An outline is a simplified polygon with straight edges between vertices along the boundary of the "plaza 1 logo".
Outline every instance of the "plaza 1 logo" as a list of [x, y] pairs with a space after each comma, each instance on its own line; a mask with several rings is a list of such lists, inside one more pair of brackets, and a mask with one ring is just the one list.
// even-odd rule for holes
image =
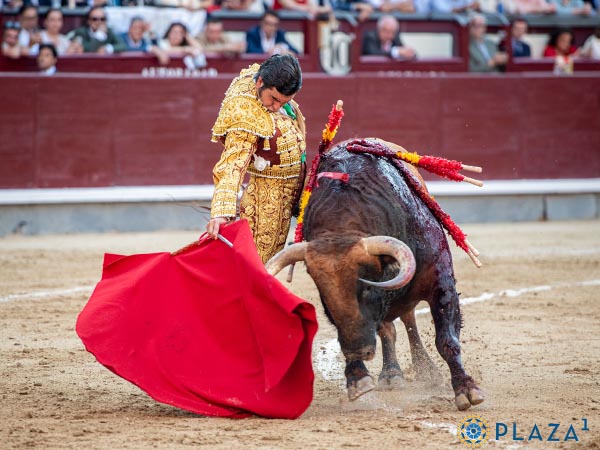
[[475, 448], [480, 446], [487, 441], [489, 434], [489, 428], [486, 420], [479, 416], [475, 415], [471, 415], [464, 418], [459, 424], [457, 428], [457, 435], [460, 441], [470, 448]]
[[491, 430], [487, 421], [480, 416], [474, 415], [466, 416], [458, 425], [457, 430], [457, 435], [460, 441], [464, 443], [467, 447], [474, 448], [479, 447], [489, 440], [499, 441], [503, 440], [517, 442], [521, 441], [526, 442], [565, 442], [570, 441], [579, 442], [582, 434], [590, 430], [587, 418], [582, 418], [580, 422], [566, 424], [556, 423], [539, 424], [535, 423], [530, 426], [524, 426], [514, 422], [508, 424], [503, 422], [496, 422], [495, 427]]

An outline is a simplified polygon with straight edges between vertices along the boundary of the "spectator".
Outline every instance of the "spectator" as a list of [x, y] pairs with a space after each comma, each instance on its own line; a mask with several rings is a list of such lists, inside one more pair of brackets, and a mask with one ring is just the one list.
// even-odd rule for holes
[[507, 12], [513, 15], [542, 14], [550, 15], [552, 14], [556, 14], [557, 9], [555, 5], [547, 2], [546, 0], [509, 0], [506, 4]]
[[86, 18], [87, 26], [83, 26], [73, 31], [68, 35], [70, 39], [80, 43], [84, 53], [112, 54], [126, 50], [126, 45], [107, 25], [107, 17], [102, 6], [93, 6], [88, 12]]
[[[96, 0], [67, 0], [67, 9], [83, 8], [81, 9], [86, 8], [92, 6], [105, 6], [102, 4], [98, 5], [99, 2]], [[122, 5], [125, 6], [127, 5]]]
[[54, 75], [56, 72], [56, 64], [58, 60], [58, 53], [56, 49], [52, 44], [48, 44], [44, 43], [39, 46], [37, 58], [37, 63], [40, 74], [45, 75]]
[[429, 14], [434, 11], [433, 10], [432, 0], [413, 0], [413, 3], [415, 8], [415, 12], [419, 14]]
[[574, 56], [578, 56], [578, 52], [577, 48], [574, 44], [574, 35], [569, 29], [561, 29], [552, 33], [546, 46], [543, 53], [543, 57], [553, 57], [560, 56], [564, 57], [573, 55]]
[[204, 67], [206, 66], [206, 59], [204, 55], [202, 47], [198, 41], [192, 37], [183, 23], [179, 22], [172, 22], [159, 43], [159, 48], [170, 56], [183, 57], [183, 61], [187, 68], [191, 70]]
[[157, 43], [146, 37], [144, 35], [150, 31], [150, 24], [141, 17], [139, 16], [135, 16], [131, 19], [128, 31], [120, 36], [124, 42], [126, 47], [125, 51], [137, 51], [154, 54], [161, 65], [167, 65], [170, 60], [169, 55], [158, 47]]
[[[167, 7], [173, 7], [184, 8], [189, 11], [193, 11], [206, 10], [210, 12], [211, 10], [218, 9], [218, 7], [215, 8], [215, 0], [154, 0], [145, 2], [146, 4], [150, 4], [154, 6]], [[134, 3], [129, 6], [138, 6], [137, 0], [126, 0]]]
[[593, 59], [600, 60], [600, 26], [597, 26], [594, 31], [594, 34], [588, 37], [584, 43], [581, 49], [581, 56]]
[[221, 5], [221, 9], [225, 10], [242, 11], [250, 12], [259, 14], [263, 14], [265, 10], [264, 3], [260, 0], [222, 0]]
[[19, 44], [19, 33], [21, 29], [19, 22], [10, 21], [6, 21], [4, 25], [3, 33], [2, 48], [2, 52], [3, 56], [8, 57], [13, 59], [17, 59], [21, 56], [22, 52], [22, 48]]
[[244, 52], [246, 46], [245, 42], [232, 42], [224, 33], [224, 29], [223, 22], [219, 19], [213, 18], [209, 18], [206, 23], [204, 29], [199, 36], [198, 41], [206, 53], [215, 53], [224, 54], [229, 56], [239, 54]]
[[273, 0], [273, 10], [277, 11], [283, 9], [304, 12], [308, 14], [310, 18], [314, 19], [318, 14], [328, 14], [332, 13], [332, 8], [327, 0], [323, 0], [323, 4], [318, 0]]
[[40, 32], [42, 44], [52, 44], [57, 53], [61, 55], [68, 53], [75, 53], [75, 47], [67, 37], [60, 33], [63, 26], [63, 15], [60, 9], [52, 8], [48, 10], [44, 19], [44, 29]]
[[246, 40], [247, 44], [246, 53], [265, 53], [270, 55], [277, 54], [299, 54], [298, 50], [287, 41], [284, 31], [279, 29], [279, 18], [276, 12], [272, 11], [266, 11], [262, 17], [259, 25], [249, 30], [246, 34]]
[[584, 17], [594, 15], [594, 12], [590, 3], [586, 3], [582, 0], [549, 0], [552, 4], [556, 6], [556, 12], [561, 15], [583, 16]]
[[415, 6], [412, 0], [369, 0], [370, 4], [376, 10], [385, 13], [391, 13], [395, 12], [406, 13], [412, 13], [416, 11]]
[[189, 11], [210, 10], [214, 8], [215, 0], [182, 0], [182, 6]]
[[3, 5], [6, 8], [14, 9], [18, 9], [22, 7], [24, 2], [22, 1], [24, 0], [4, 0], [3, 2], [0, 0], [0, 10]]
[[554, 58], [554, 66], [553, 71], [555, 75], [568, 75], [573, 74], [574, 58], [578, 56], [579, 51], [574, 44], [574, 35], [570, 30], [564, 29], [555, 31], [551, 36], [542, 56]]
[[362, 55], [378, 55], [387, 56], [399, 60], [407, 60], [416, 58], [416, 53], [414, 49], [403, 45], [401, 40], [399, 31], [400, 27], [398, 20], [394, 17], [390, 15], [383, 15], [378, 20], [376, 30], [368, 31], [364, 33], [362, 45]]
[[363, 22], [367, 20], [373, 12], [374, 10], [373, 6], [366, 0], [331, 0], [331, 3], [334, 10], [353, 12], [357, 13], [359, 22]]
[[[531, 57], [531, 47], [523, 39], [528, 30], [528, 22], [523, 18], [517, 18], [513, 20], [511, 28], [511, 43], [512, 55], [514, 58], [525, 57]], [[499, 51], [506, 52], [506, 39], [501, 41], [498, 47]]]
[[38, 12], [36, 7], [30, 4], [24, 4], [19, 11], [19, 20], [21, 27], [19, 34], [19, 44], [22, 49], [22, 54], [28, 54], [35, 55], [38, 49], [38, 45], [41, 41]]
[[484, 36], [487, 28], [487, 22], [485, 16], [478, 14], [474, 14], [471, 18], [469, 22], [470, 43], [469, 44], [469, 72], [497, 72], [503, 69], [506, 64], [508, 57], [506, 53], [498, 51], [495, 43]]
[[[481, 12], [481, 6], [478, 0], [431, 0], [431, 11], [441, 13], [465, 13], [473, 11]], [[418, 7], [418, 11], [421, 12], [422, 7]]]

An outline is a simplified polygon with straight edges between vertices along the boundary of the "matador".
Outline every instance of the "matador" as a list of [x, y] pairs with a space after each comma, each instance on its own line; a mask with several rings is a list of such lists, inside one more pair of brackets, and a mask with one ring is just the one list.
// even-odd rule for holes
[[241, 71], [239, 76], [234, 79], [226, 92], [216, 121], [212, 129], [212, 142], [221, 142], [225, 146], [221, 157], [213, 169], [215, 188], [211, 208], [211, 220], [207, 226], [208, 234], [215, 238], [220, 225], [236, 218], [237, 198], [246, 173], [250, 175], [248, 184], [241, 198], [239, 216], [248, 220], [257, 250], [264, 263], [284, 247], [289, 230], [293, 205], [302, 189], [301, 183], [305, 166], [305, 127], [304, 120], [297, 103], [291, 99], [301, 87], [301, 72], [296, 58], [289, 55], [275, 55], [260, 65], [255, 64]]

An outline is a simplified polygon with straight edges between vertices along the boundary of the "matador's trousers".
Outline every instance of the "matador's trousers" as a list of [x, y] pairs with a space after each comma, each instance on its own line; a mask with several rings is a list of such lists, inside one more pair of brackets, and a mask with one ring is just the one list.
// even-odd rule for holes
[[253, 234], [256, 247], [264, 263], [284, 247], [289, 231], [291, 219], [291, 211], [298, 182], [298, 176], [289, 176], [285, 178], [273, 178], [251, 175], [248, 186], [242, 197], [240, 207], [240, 217], [247, 219]]

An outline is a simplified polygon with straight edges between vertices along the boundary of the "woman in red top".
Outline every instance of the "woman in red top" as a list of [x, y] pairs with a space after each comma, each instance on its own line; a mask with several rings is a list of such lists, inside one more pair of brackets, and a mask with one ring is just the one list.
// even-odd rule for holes
[[571, 55], [576, 56], [577, 48], [574, 44], [574, 34], [569, 30], [558, 30], [552, 34], [544, 51], [543, 56], [546, 57], [567, 56]]

